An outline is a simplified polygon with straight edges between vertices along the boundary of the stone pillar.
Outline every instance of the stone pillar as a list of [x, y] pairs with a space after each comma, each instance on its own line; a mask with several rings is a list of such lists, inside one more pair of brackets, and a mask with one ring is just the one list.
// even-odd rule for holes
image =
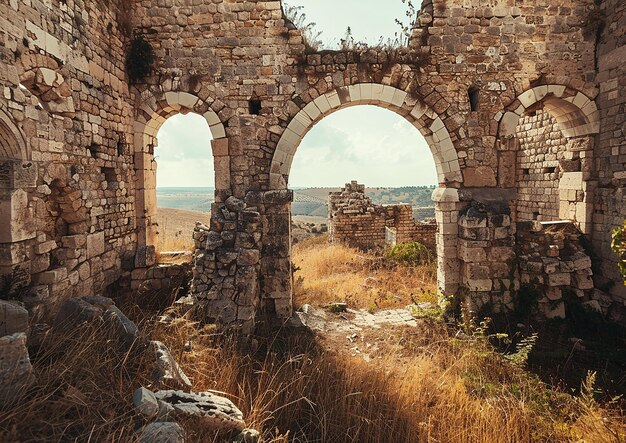
[[453, 188], [438, 188], [433, 193], [432, 199], [435, 203], [435, 211], [438, 230], [436, 236], [438, 268], [437, 277], [439, 290], [445, 295], [453, 295], [458, 291], [460, 283], [461, 264], [458, 255], [458, 216], [461, 205], [459, 198], [458, 190]]
[[291, 318], [293, 305], [291, 249], [291, 203], [293, 199], [293, 192], [288, 190], [280, 190], [261, 193], [253, 192], [247, 194], [246, 201], [251, 206], [256, 204], [263, 208], [263, 241], [261, 265], [261, 313], [268, 322], [272, 320], [281, 323]]
[[198, 223], [194, 233], [196, 245], [191, 293], [194, 300], [195, 313], [201, 320], [239, 329], [245, 333], [253, 332], [256, 320], [259, 303], [260, 262], [262, 233], [261, 218], [257, 207], [247, 207], [243, 201], [231, 196], [223, 203], [214, 203], [211, 212], [211, 227]]

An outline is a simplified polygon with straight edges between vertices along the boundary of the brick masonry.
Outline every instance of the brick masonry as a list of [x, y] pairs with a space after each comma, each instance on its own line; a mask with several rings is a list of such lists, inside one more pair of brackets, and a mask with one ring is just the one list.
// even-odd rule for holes
[[[133, 268], [153, 266], [157, 233], [154, 147], [159, 126], [172, 114], [194, 112], [204, 116], [212, 132], [217, 205], [212, 225], [199, 231], [194, 287], [207, 318], [252, 325], [262, 318], [281, 319], [291, 316], [291, 274], [288, 182], [291, 162], [306, 131], [326, 115], [351, 105], [374, 104], [398, 113], [421, 130], [432, 150], [441, 187], [435, 190], [439, 287], [446, 293], [466, 292], [477, 303], [487, 299], [505, 306], [519, 284], [515, 262], [499, 259], [515, 246], [516, 223], [539, 211], [541, 218], [554, 218], [556, 187], [543, 176], [544, 198], [530, 192], [532, 180], [520, 180], [520, 165], [534, 156], [525, 126], [531, 124], [541, 140], [555, 140], [558, 169], [558, 218], [572, 221], [591, 241], [599, 262], [594, 281], [610, 302], [604, 310], [616, 319], [624, 319], [626, 293], [617, 273], [615, 254], [610, 252], [610, 230], [626, 217], [624, 136], [626, 5], [620, 0], [602, 0], [598, 7], [606, 19], [602, 28], [591, 20], [594, 0], [524, 1], [424, 0], [409, 47], [391, 51], [376, 50], [316, 52], [307, 47], [301, 33], [284, 18], [280, 1], [168, 0], [107, 1], [11, 0], [0, 3], [0, 270], [32, 289], [32, 299], [44, 303], [64, 298], [104, 292], [113, 282], [129, 282]], [[155, 51], [155, 65], [150, 75], [131, 85], [124, 69], [126, 50], [133, 35], [143, 35]], [[469, 227], [469, 209], [486, 211], [487, 226]], [[231, 196], [244, 203], [243, 209], [221, 211]], [[259, 263], [249, 263], [254, 250], [259, 252]], [[204, 240], [222, 238], [219, 247]], [[548, 112], [555, 121], [540, 120]]]

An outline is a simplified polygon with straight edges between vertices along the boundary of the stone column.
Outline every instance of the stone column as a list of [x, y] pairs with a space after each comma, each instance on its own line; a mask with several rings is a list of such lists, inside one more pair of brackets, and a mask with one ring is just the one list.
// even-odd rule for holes
[[291, 203], [293, 199], [293, 192], [288, 190], [278, 190], [261, 193], [247, 193], [246, 202], [251, 206], [257, 204], [262, 206], [264, 210], [263, 221], [263, 242], [261, 264], [261, 313], [268, 321], [273, 320], [281, 323], [292, 317], [293, 294], [291, 252]]
[[462, 205], [461, 204], [459, 198], [458, 190], [453, 188], [438, 188], [433, 193], [432, 199], [435, 203], [438, 231], [436, 235], [438, 269], [437, 273], [438, 285], [440, 291], [445, 295], [454, 295], [457, 291], [461, 282], [460, 276], [461, 270], [460, 262], [457, 249], [458, 245], [458, 215]]

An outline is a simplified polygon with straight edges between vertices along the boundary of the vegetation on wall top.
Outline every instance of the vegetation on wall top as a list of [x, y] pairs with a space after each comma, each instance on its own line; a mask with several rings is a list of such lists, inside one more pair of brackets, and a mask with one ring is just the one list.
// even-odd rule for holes
[[130, 42], [126, 58], [126, 69], [131, 83], [135, 83], [147, 77], [151, 72], [154, 61], [154, 53], [150, 43], [145, 40], [142, 35], [137, 36]]

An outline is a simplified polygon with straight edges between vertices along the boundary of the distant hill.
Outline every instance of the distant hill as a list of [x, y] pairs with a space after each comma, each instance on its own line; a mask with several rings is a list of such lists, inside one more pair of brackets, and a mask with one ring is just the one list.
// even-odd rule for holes
[[[414, 206], [414, 216], [418, 219], [434, 216], [434, 204], [431, 198], [434, 186], [429, 187], [367, 188], [366, 192], [376, 204], [396, 204], [405, 203]], [[208, 188], [157, 188], [157, 204], [159, 208], [167, 208], [201, 212], [208, 212], [214, 199], [214, 189]], [[339, 191], [339, 188], [327, 187], [316, 188], [294, 189], [294, 202], [292, 206], [292, 215], [298, 215], [320, 217], [328, 217], [327, 201], [329, 193]]]

